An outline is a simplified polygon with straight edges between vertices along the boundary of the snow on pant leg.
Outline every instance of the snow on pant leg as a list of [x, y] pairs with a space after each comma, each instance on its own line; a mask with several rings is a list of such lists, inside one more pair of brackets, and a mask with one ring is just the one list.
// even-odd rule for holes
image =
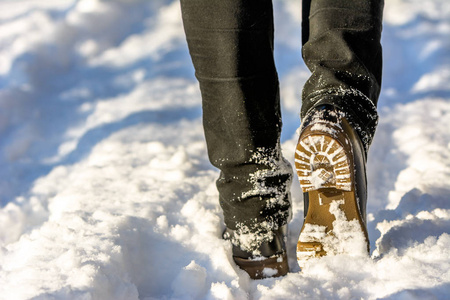
[[221, 170], [217, 185], [226, 226], [241, 233], [258, 233], [260, 237], [286, 223], [290, 213], [289, 191], [292, 170], [288, 162], [282, 156], [279, 143], [281, 127], [281, 119], [278, 80], [273, 57], [273, 13], [271, 0], [181, 0], [182, 14], [190, 54], [194, 65], [202, 96], [203, 122], [209, 158], [212, 164]]
[[323, 104], [331, 104], [343, 111], [359, 135], [367, 152], [374, 134], [378, 118], [376, 107], [381, 86], [382, 64], [382, 51], [380, 43], [382, 27], [382, 13], [384, 4], [384, 0], [304, 0], [303, 7], [303, 45], [302, 52], [304, 61], [313, 74], [303, 87], [301, 116], [303, 120], [313, 108]]

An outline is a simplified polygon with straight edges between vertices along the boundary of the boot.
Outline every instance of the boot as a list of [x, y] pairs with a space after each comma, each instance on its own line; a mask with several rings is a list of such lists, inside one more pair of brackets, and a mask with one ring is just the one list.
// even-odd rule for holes
[[311, 258], [327, 255], [349, 254], [354, 255], [368, 255], [369, 245], [365, 214], [367, 197], [366, 189], [366, 159], [363, 145], [359, 137], [347, 120], [342, 112], [329, 105], [325, 105], [315, 109], [303, 122], [300, 136], [295, 155], [295, 166], [304, 195], [305, 209], [305, 219], [302, 227], [297, 246], [297, 259], [301, 267]]
[[285, 225], [273, 232], [273, 237], [271, 241], [262, 243], [258, 248], [251, 252], [243, 250], [236, 241], [236, 233], [234, 230], [226, 229], [224, 233], [224, 238], [232, 241], [233, 249], [232, 247], [233, 261], [253, 279], [262, 279], [272, 277], [278, 277], [286, 275], [289, 270], [288, 262], [286, 252], [285, 239], [287, 235], [287, 225]]

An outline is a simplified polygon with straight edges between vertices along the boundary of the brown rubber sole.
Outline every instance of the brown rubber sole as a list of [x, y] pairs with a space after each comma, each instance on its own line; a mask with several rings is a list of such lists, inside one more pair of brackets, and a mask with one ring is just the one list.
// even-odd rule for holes
[[307, 212], [297, 245], [297, 258], [301, 268], [311, 258], [327, 255], [368, 253], [368, 234], [359, 209], [355, 189], [355, 172], [351, 146], [344, 133], [337, 128], [333, 128], [334, 133], [312, 131], [307, 129], [303, 132], [296, 149], [295, 160], [295, 166], [303, 192], [308, 194], [309, 202]]

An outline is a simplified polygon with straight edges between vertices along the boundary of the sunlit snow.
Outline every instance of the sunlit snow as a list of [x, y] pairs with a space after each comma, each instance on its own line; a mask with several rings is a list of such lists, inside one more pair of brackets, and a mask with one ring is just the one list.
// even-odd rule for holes
[[[292, 188], [293, 217], [290, 223], [288, 256], [291, 271], [286, 277], [253, 281], [232, 263], [230, 244], [220, 238], [224, 227], [215, 184], [218, 173], [208, 162], [201, 121], [201, 100], [183, 33], [179, 4], [177, 0], [44, 0], [1, 0], [0, 9], [0, 299], [384, 299], [449, 299], [450, 288], [450, 2], [446, 0], [386, 0], [383, 38], [384, 60], [383, 88], [379, 104], [380, 122], [369, 156], [368, 172], [369, 184], [368, 226], [372, 257], [339, 255], [320, 259], [300, 270], [295, 259], [295, 246], [303, 220], [302, 194], [295, 178]], [[274, 0], [276, 33], [275, 55], [280, 77], [283, 114], [282, 151], [292, 165], [298, 134], [301, 87], [310, 73], [301, 61], [301, 0]]]

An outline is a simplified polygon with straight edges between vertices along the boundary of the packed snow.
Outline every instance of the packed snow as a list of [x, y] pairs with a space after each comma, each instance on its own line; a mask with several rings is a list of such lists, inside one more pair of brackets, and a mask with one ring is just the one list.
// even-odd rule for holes
[[[369, 154], [368, 173], [369, 183], [368, 226], [372, 256], [353, 257], [344, 254], [317, 259], [300, 270], [295, 259], [295, 246], [303, 220], [302, 196], [296, 179], [292, 186], [293, 218], [289, 225], [289, 263], [292, 270], [287, 276], [254, 281], [232, 263], [230, 243], [221, 239], [223, 220], [214, 183], [219, 173], [208, 162], [201, 122], [201, 100], [184, 37], [178, 0], [45, 0], [1, 0], [0, 8], [0, 299], [362, 299], [448, 299], [450, 292], [450, 41], [450, 2], [446, 0], [386, 0], [383, 38], [384, 62], [383, 90], [379, 102], [380, 123]], [[301, 0], [274, 0], [276, 33], [275, 55], [280, 77], [284, 124], [281, 145], [285, 156], [293, 166], [294, 150], [298, 135], [301, 88], [309, 73], [301, 60]]]

